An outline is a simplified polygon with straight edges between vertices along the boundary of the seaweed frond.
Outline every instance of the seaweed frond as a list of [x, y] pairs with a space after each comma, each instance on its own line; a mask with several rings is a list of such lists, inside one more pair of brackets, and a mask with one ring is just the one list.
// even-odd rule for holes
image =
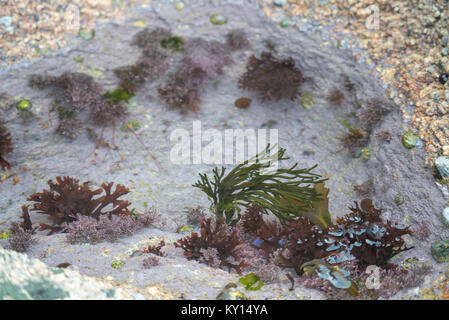
[[138, 89], [143, 86], [144, 83], [152, 82], [161, 77], [167, 70], [169, 66], [169, 56], [158, 47], [160, 46], [153, 45], [145, 48], [143, 54], [134, 64], [120, 67], [114, 70], [115, 74], [121, 81], [120, 87], [128, 93], [131, 94], [135, 94]]
[[392, 138], [391, 135], [392, 134], [388, 131], [381, 131], [375, 135], [375, 139], [376, 138], [384, 142], [390, 143]]
[[251, 45], [247, 38], [245, 32], [239, 29], [234, 29], [229, 31], [226, 35], [226, 43], [230, 48], [233, 51], [252, 48], [251, 47]]
[[10, 165], [8, 161], [4, 158], [5, 155], [10, 153], [13, 152], [12, 142], [10, 133], [7, 130], [0, 122], [0, 167], [3, 171], [4, 170], [10, 169]]
[[8, 240], [11, 248], [12, 249], [18, 252], [26, 252], [29, 247], [37, 241], [32, 237], [37, 227], [33, 227], [31, 219], [29, 215], [28, 208], [25, 204], [22, 207], [22, 215], [21, 217], [23, 221], [20, 224], [16, 222], [12, 223], [9, 229], [10, 236]]
[[264, 223], [263, 218], [263, 207], [259, 205], [255, 204], [257, 205], [252, 205], [248, 207], [244, 213], [242, 215], [241, 221], [242, 229], [245, 233], [254, 235], [258, 235], [259, 234], [259, 230], [263, 227]]
[[299, 69], [295, 67], [295, 62], [291, 57], [284, 59], [279, 59], [275, 57], [269, 52], [263, 52], [260, 59], [253, 55], [249, 58], [246, 72], [239, 78], [239, 87], [243, 89], [260, 92], [260, 97], [262, 102], [266, 100], [273, 100], [278, 101], [284, 98], [295, 100], [298, 96], [301, 86], [306, 80]]
[[161, 28], [157, 28], [150, 31], [147, 27], [145, 29], [137, 33], [134, 37], [132, 44], [136, 45], [139, 47], [144, 49], [152, 46], [159, 45], [162, 41], [171, 37], [173, 35], [169, 29]]
[[184, 39], [178, 36], [172, 36], [168, 38], [161, 41], [161, 46], [165, 49], [172, 50], [175, 52], [180, 52], [184, 51], [184, 50], [183, 46], [185, 42]]
[[206, 249], [215, 249], [214, 251], [216, 256], [219, 260], [219, 266], [228, 268], [228, 270], [234, 269], [237, 273], [241, 274], [242, 269], [248, 265], [240, 259], [239, 255], [240, 247], [242, 243], [237, 236], [237, 230], [230, 230], [229, 228], [222, 219], [216, 219], [214, 223], [211, 218], [202, 220], [201, 225], [201, 229], [200, 233], [194, 232], [190, 235], [177, 241], [174, 245], [184, 250], [184, 255], [190, 260], [197, 260], [204, 263], [214, 265], [216, 264], [216, 259], [211, 255], [205, 255]]
[[176, 72], [170, 76], [168, 81], [164, 86], [159, 88], [159, 97], [168, 106], [174, 108], [181, 108], [196, 111], [200, 102], [199, 93], [207, 81], [215, 80], [222, 72], [223, 67], [231, 62], [231, 60], [229, 52], [222, 43], [215, 41], [207, 41], [200, 38], [196, 38], [188, 41], [185, 47], [185, 52], [180, 66]]
[[411, 235], [412, 231], [408, 228], [400, 228], [389, 221], [385, 222], [381, 220], [382, 209], [376, 209], [372, 203], [372, 199], [363, 199], [360, 206], [356, 201], [354, 207], [348, 207], [352, 211], [348, 214], [336, 220], [336, 226], [331, 228], [331, 232], [327, 235], [335, 241], [335, 245], [345, 247], [357, 260], [359, 265], [363, 266], [374, 265], [384, 268], [388, 268], [390, 259], [396, 255], [411, 248], [405, 246], [405, 241], [402, 237], [405, 235]]
[[204, 209], [200, 206], [195, 207], [197, 208], [192, 208], [186, 207], [187, 219], [188, 224], [196, 226], [196, 225], [200, 225], [201, 221], [206, 218], [206, 214]]
[[10, 245], [11, 249], [12, 249], [18, 252], [26, 252], [29, 247], [34, 243], [36, 242], [32, 235], [32, 231], [28, 230], [24, 230], [18, 223], [12, 223], [9, 230], [10, 234], [8, 241]]
[[145, 249], [144, 250], [145, 253], [151, 253], [156, 255], [162, 257], [166, 255], [163, 251], [162, 253], [162, 249], [166, 244], [165, 245], [165, 241], [162, 240], [156, 245], [150, 245]]
[[154, 221], [154, 211], [136, 215], [130, 215], [122, 214], [110, 216], [106, 214], [101, 215], [98, 219], [80, 214], [76, 215], [76, 220], [69, 223], [63, 223], [61, 226], [61, 230], [67, 234], [67, 241], [72, 244], [79, 243], [96, 243], [104, 241], [113, 242], [122, 237], [131, 235], [140, 229], [152, 225]]
[[380, 99], [375, 98], [367, 101], [365, 106], [358, 110], [357, 115], [362, 124], [362, 128], [369, 133], [371, 133], [372, 129], [376, 127], [382, 120], [386, 114], [390, 113], [390, 108], [386, 106], [386, 102]]
[[61, 230], [61, 225], [65, 223], [69, 223], [77, 220], [77, 215], [89, 216], [98, 220], [102, 214], [110, 217], [113, 215], [129, 215], [130, 211], [126, 208], [131, 204], [126, 200], [118, 199], [125, 194], [129, 193], [129, 189], [122, 185], [117, 184], [115, 190], [111, 191], [114, 183], [103, 183], [99, 189], [91, 189], [88, 182], [80, 184], [78, 179], [70, 177], [61, 177], [57, 176], [55, 182], [49, 179], [48, 184], [51, 190], [45, 190], [31, 195], [27, 200], [35, 202], [31, 210], [39, 213], [48, 215], [53, 223], [53, 225], [41, 224], [40, 230], [50, 229], [52, 231], [57, 231]]
[[358, 151], [358, 149], [362, 147], [366, 144], [368, 139], [367, 134], [366, 132], [361, 129], [354, 128], [352, 127], [348, 127], [348, 133], [344, 136], [340, 138], [339, 139], [343, 148], [348, 150], [351, 154], [356, 155]]
[[105, 91], [100, 84], [96, 82], [92, 76], [82, 73], [65, 73], [59, 76], [32, 75], [29, 80], [29, 86], [40, 89], [51, 88], [55, 97], [53, 104], [53, 110], [57, 111], [59, 119], [59, 125], [56, 131], [71, 138], [78, 134], [82, 125], [79, 116], [81, 112], [86, 112], [96, 125], [103, 126], [113, 125], [116, 119], [121, 119], [127, 114], [126, 107], [120, 102], [114, 101], [105, 97]]
[[326, 229], [322, 229], [310, 221], [309, 219], [302, 217], [291, 222], [286, 228], [287, 239], [285, 241], [284, 252], [288, 253], [286, 254], [281, 253], [279, 256], [281, 263], [284, 267], [290, 267], [294, 268], [297, 274], [300, 275], [304, 272], [302, 267], [304, 263], [317, 259], [322, 259], [330, 254], [325, 250], [329, 247], [324, 240], [324, 237]]
[[222, 167], [213, 169], [213, 177], [211, 181], [206, 174], [200, 174], [200, 180], [193, 185], [205, 192], [212, 201], [211, 209], [220, 219], [225, 217], [226, 223], [233, 225], [240, 219], [239, 206], [248, 207], [255, 204], [262, 206], [264, 213], [274, 213], [282, 223], [296, 217], [301, 216], [301, 213], [313, 209], [313, 202], [321, 200], [321, 195], [313, 186], [325, 181], [320, 175], [312, 172], [315, 167], [301, 169], [297, 169], [297, 163], [288, 169], [280, 168], [274, 171], [269, 169], [274, 163], [289, 159], [284, 154], [286, 150], [282, 148], [271, 148], [269, 144], [266, 149], [252, 158], [241, 163], [225, 175], [226, 169]]
[[333, 104], [339, 106], [341, 106], [344, 98], [345, 97], [343, 93], [339, 90], [333, 90], [328, 94], [327, 99]]

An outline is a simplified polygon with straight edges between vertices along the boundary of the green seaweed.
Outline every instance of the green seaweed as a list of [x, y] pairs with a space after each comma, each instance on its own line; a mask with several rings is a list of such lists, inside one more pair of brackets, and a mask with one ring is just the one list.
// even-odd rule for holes
[[184, 39], [178, 36], [173, 36], [166, 39], [165, 39], [161, 41], [161, 45], [163, 48], [172, 50], [175, 52], [183, 52], [184, 50], [183, 46], [185, 42]]
[[[241, 163], [225, 175], [226, 168], [213, 168], [213, 177], [211, 181], [206, 174], [200, 174], [200, 180], [193, 185], [205, 192], [212, 201], [211, 210], [220, 218], [225, 218], [226, 224], [233, 225], [240, 220], [240, 206], [247, 207], [254, 204], [262, 206], [265, 214], [272, 213], [277, 216], [281, 223], [303, 215], [313, 216], [315, 212], [313, 204], [325, 199], [317, 190], [316, 185], [325, 181], [320, 175], [312, 172], [316, 165], [310, 168], [296, 169], [298, 163], [287, 169], [279, 168], [275, 170], [269, 170], [272, 165], [288, 159], [284, 154], [286, 150], [281, 148], [275, 152], [277, 148], [267, 145], [266, 149], [252, 158]], [[320, 214], [324, 216], [319, 220], [330, 221], [328, 210], [321, 210]]]
[[130, 98], [131, 98], [136, 95], [132, 93], [130, 93], [121, 88], [119, 88], [114, 90], [106, 92], [103, 96], [107, 99], [109, 99], [116, 103], [123, 101], [124, 101], [127, 103], [128, 103]]
[[121, 131], [125, 132], [131, 129], [134, 131], [135, 131], [139, 130], [141, 126], [139, 121], [137, 120], [130, 120], [125, 124], [123, 124], [120, 128]]
[[239, 279], [239, 282], [243, 285], [244, 285], [246, 290], [248, 290], [255, 291], [260, 289], [264, 284], [263, 280], [261, 280], [259, 276], [253, 273], [250, 273], [245, 276]]

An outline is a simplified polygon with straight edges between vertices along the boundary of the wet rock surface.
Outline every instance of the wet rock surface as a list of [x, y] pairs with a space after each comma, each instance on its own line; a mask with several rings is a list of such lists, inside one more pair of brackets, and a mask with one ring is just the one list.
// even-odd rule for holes
[[[385, 97], [385, 88], [368, 66], [356, 62], [347, 51], [323, 45], [319, 35], [311, 28], [283, 28], [266, 18], [253, 1], [245, 5], [235, 4], [216, 6], [207, 2], [187, 5], [180, 12], [170, 4], [155, 4], [145, 9], [134, 10], [122, 21], [96, 26], [94, 39], [87, 41], [78, 38], [62, 52], [0, 71], [0, 91], [18, 97], [29, 99], [33, 105], [31, 117], [22, 117], [15, 108], [6, 109], [3, 117], [12, 136], [15, 151], [8, 156], [11, 167], [0, 184], [0, 229], [5, 229], [20, 216], [20, 209], [29, 195], [46, 187], [46, 181], [60, 175], [70, 175], [85, 181], [112, 181], [126, 185], [132, 191], [128, 197], [137, 211], [142, 211], [147, 203], [157, 208], [166, 223], [165, 230], [147, 229], [115, 243], [102, 243], [94, 245], [67, 245], [64, 235], [37, 235], [38, 243], [32, 246], [28, 254], [52, 266], [68, 261], [83, 274], [99, 277], [110, 274], [118, 282], [128, 282], [143, 289], [157, 282], [189, 299], [214, 298], [227, 283], [238, 280], [238, 275], [216, 270], [196, 262], [187, 261], [179, 250], [168, 246], [168, 254], [157, 267], [144, 270], [141, 257], [127, 258], [127, 252], [139, 242], [158, 237], [169, 243], [182, 236], [174, 232], [177, 223], [186, 219], [183, 207], [200, 205], [210, 207], [206, 196], [191, 186], [198, 178], [198, 172], [210, 172], [215, 165], [181, 165], [170, 162], [170, 151], [174, 144], [169, 138], [173, 130], [180, 128], [192, 133], [192, 121], [201, 121], [202, 130], [249, 129], [269, 128], [278, 130], [280, 144], [291, 158], [289, 165], [297, 161], [302, 168], [318, 164], [317, 172], [328, 178], [330, 211], [333, 218], [347, 213], [347, 206], [362, 198], [354, 192], [354, 186], [371, 179], [373, 183], [372, 197], [377, 207], [384, 208], [384, 218], [417, 229], [425, 223], [432, 232], [426, 239], [409, 238], [407, 243], [415, 248], [397, 257], [398, 261], [411, 256], [424, 260], [432, 260], [430, 247], [432, 243], [449, 237], [449, 231], [441, 221], [440, 215], [448, 200], [439, 188], [424, 161], [425, 154], [423, 148], [406, 149], [401, 142], [401, 137], [408, 129], [402, 120], [400, 108], [385, 98], [385, 104], [391, 111], [373, 131], [368, 146], [370, 153], [369, 160], [353, 157], [340, 146], [339, 138], [347, 133], [342, 121], [358, 124], [354, 116], [360, 105], [373, 98]], [[196, 37], [224, 42], [227, 31], [238, 28], [245, 30], [253, 48], [232, 54], [233, 63], [224, 68], [224, 74], [214, 83], [210, 83], [202, 93], [201, 108], [198, 113], [183, 114], [175, 110], [168, 110], [158, 99], [157, 89], [176, 66], [179, 57], [173, 54], [171, 69], [166, 76], [142, 88], [128, 105], [129, 119], [138, 120], [141, 126], [140, 137], [162, 165], [162, 171], [132, 134], [116, 130], [114, 138], [119, 150], [98, 149], [96, 158], [93, 154], [95, 146], [85, 131], [72, 142], [54, 133], [56, 118], [49, 112], [53, 98], [46, 92], [27, 87], [28, 76], [36, 73], [58, 75], [68, 71], [89, 73], [109, 91], [119, 85], [112, 69], [134, 62], [140, 55], [139, 49], [131, 44], [132, 36], [143, 29], [135, 26], [135, 21], [145, 21], [148, 28], [164, 27], [187, 40]], [[256, 94], [237, 89], [238, 78], [244, 71], [249, 56], [254, 53], [258, 56], [265, 50], [264, 39], [276, 44], [276, 55], [283, 57], [292, 56], [296, 64], [311, 81], [302, 90], [313, 97], [315, 102], [308, 109], [301, 106], [301, 99], [261, 103]], [[306, 289], [288, 290], [290, 283], [286, 278], [283, 283], [264, 287], [260, 291], [247, 294], [248, 298], [295, 299], [299, 297], [320, 298], [320, 294]], [[353, 92], [346, 92], [342, 107], [332, 105], [326, 98], [330, 91], [344, 88], [344, 78], [348, 78], [355, 88]], [[253, 100], [248, 108], [242, 109], [234, 107], [234, 101], [243, 96]], [[226, 25], [214, 25], [209, 18], [218, 13], [228, 18]], [[382, 130], [391, 133], [391, 143], [386, 143], [373, 137]], [[127, 260], [122, 268], [114, 269], [109, 264], [117, 256]], [[43, 216], [32, 214], [33, 223], [47, 222]], [[112, 139], [112, 129], [105, 129], [105, 138]], [[404, 200], [399, 205], [394, 201], [398, 193]], [[444, 267], [435, 263], [435, 272]], [[7, 242], [2, 240], [1, 245], [7, 246]]]

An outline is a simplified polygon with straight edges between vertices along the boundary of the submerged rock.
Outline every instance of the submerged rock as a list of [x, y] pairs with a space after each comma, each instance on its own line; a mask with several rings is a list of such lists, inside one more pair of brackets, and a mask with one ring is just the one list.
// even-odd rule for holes
[[93, 29], [81, 29], [79, 32], [79, 37], [83, 38], [85, 40], [92, 40], [95, 36], [95, 30]]
[[280, 23], [280, 27], [285, 28], [286, 28], [292, 25], [292, 21], [290, 19], [287, 18], [283, 19]]
[[248, 98], [238, 98], [234, 103], [236, 107], [241, 108], [248, 108], [246, 107], [250, 106], [252, 100]]
[[447, 156], [439, 156], [435, 161], [435, 165], [437, 169], [442, 177], [443, 178], [449, 178], [449, 157]]
[[224, 16], [220, 14], [216, 14], [211, 16], [210, 21], [214, 24], [218, 25], [222, 25], [227, 23], [227, 18]]
[[216, 299], [219, 300], [248, 300], [246, 296], [244, 294], [237, 290], [237, 285], [234, 283], [228, 283], [224, 288], [217, 296]]
[[445, 262], [449, 262], [449, 239], [445, 239], [447, 240], [441, 240], [433, 243], [431, 247], [431, 251], [432, 255], [436, 261], [441, 263]]
[[17, 102], [16, 106], [17, 110], [22, 111], [28, 111], [32, 108], [32, 104], [30, 100], [26, 99], [21, 99], [21, 100]]
[[449, 207], [446, 207], [443, 211], [441, 215], [441, 217], [443, 224], [447, 227], [449, 227]]
[[408, 131], [410, 132], [407, 132], [402, 136], [401, 141], [405, 148], [411, 149], [417, 146], [419, 142], [419, 140], [417, 136], [412, 132]]
[[285, 0], [273, 0], [273, 4], [278, 7], [283, 7], [284, 3], [285, 5], [287, 1]]
[[181, 11], [185, 8], [185, 3], [183, 1], [179, 1], [175, 3], [174, 6], [176, 10]]
[[304, 108], [308, 110], [311, 108], [315, 101], [315, 99], [311, 94], [307, 93], [305, 93], [305, 94], [301, 96], [301, 103], [303, 107]]

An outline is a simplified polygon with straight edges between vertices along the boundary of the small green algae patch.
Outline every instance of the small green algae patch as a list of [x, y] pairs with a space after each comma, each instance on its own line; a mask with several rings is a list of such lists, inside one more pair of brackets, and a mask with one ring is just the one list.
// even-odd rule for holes
[[17, 110], [22, 111], [28, 111], [32, 108], [32, 104], [30, 100], [26, 99], [21, 99], [21, 100], [17, 102], [16, 107]]
[[161, 46], [166, 49], [171, 50], [175, 52], [180, 52], [184, 51], [184, 50], [183, 46], [185, 42], [184, 39], [178, 36], [173, 36], [169, 38], [161, 41]]
[[75, 62], [80, 63], [84, 62], [84, 57], [80, 56], [75, 56], [73, 59]]
[[85, 40], [92, 40], [95, 36], [95, 30], [93, 29], [87, 29], [85, 28], [80, 30], [78, 36], [84, 39]]
[[121, 88], [119, 88], [114, 90], [106, 92], [104, 95], [104, 97], [116, 103], [123, 101], [125, 101], [127, 104], [129, 101], [129, 99], [135, 96], [133, 93], [129, 93], [123, 89]]
[[441, 263], [445, 262], [449, 262], [449, 239], [445, 239], [447, 240], [441, 240], [433, 243], [431, 247], [431, 251], [432, 255], [436, 261]]
[[125, 264], [125, 262], [121, 260], [113, 260], [110, 265], [111, 265], [112, 268], [117, 269], [121, 269]]
[[227, 23], [227, 18], [224, 16], [220, 14], [215, 14], [210, 17], [210, 20], [213, 24], [218, 25], [222, 25]]
[[243, 285], [244, 285], [246, 290], [248, 290], [255, 291], [260, 289], [264, 284], [264, 283], [260, 278], [259, 276], [253, 273], [250, 273], [245, 276], [239, 279], [239, 282]]
[[130, 120], [125, 124], [123, 124], [120, 128], [121, 131], [125, 132], [131, 129], [134, 131], [135, 131], [139, 130], [141, 126], [139, 121], [137, 120]]
[[5, 232], [0, 232], [0, 239], [9, 239], [10, 237], [10, 231], [3, 231]]
[[301, 103], [304, 108], [308, 110], [311, 108], [315, 101], [315, 99], [311, 94], [307, 93], [305, 93], [301, 98]]
[[419, 140], [417, 136], [412, 132], [407, 132], [402, 136], [401, 140], [402, 144], [408, 149], [411, 149], [417, 146], [419, 142]]

